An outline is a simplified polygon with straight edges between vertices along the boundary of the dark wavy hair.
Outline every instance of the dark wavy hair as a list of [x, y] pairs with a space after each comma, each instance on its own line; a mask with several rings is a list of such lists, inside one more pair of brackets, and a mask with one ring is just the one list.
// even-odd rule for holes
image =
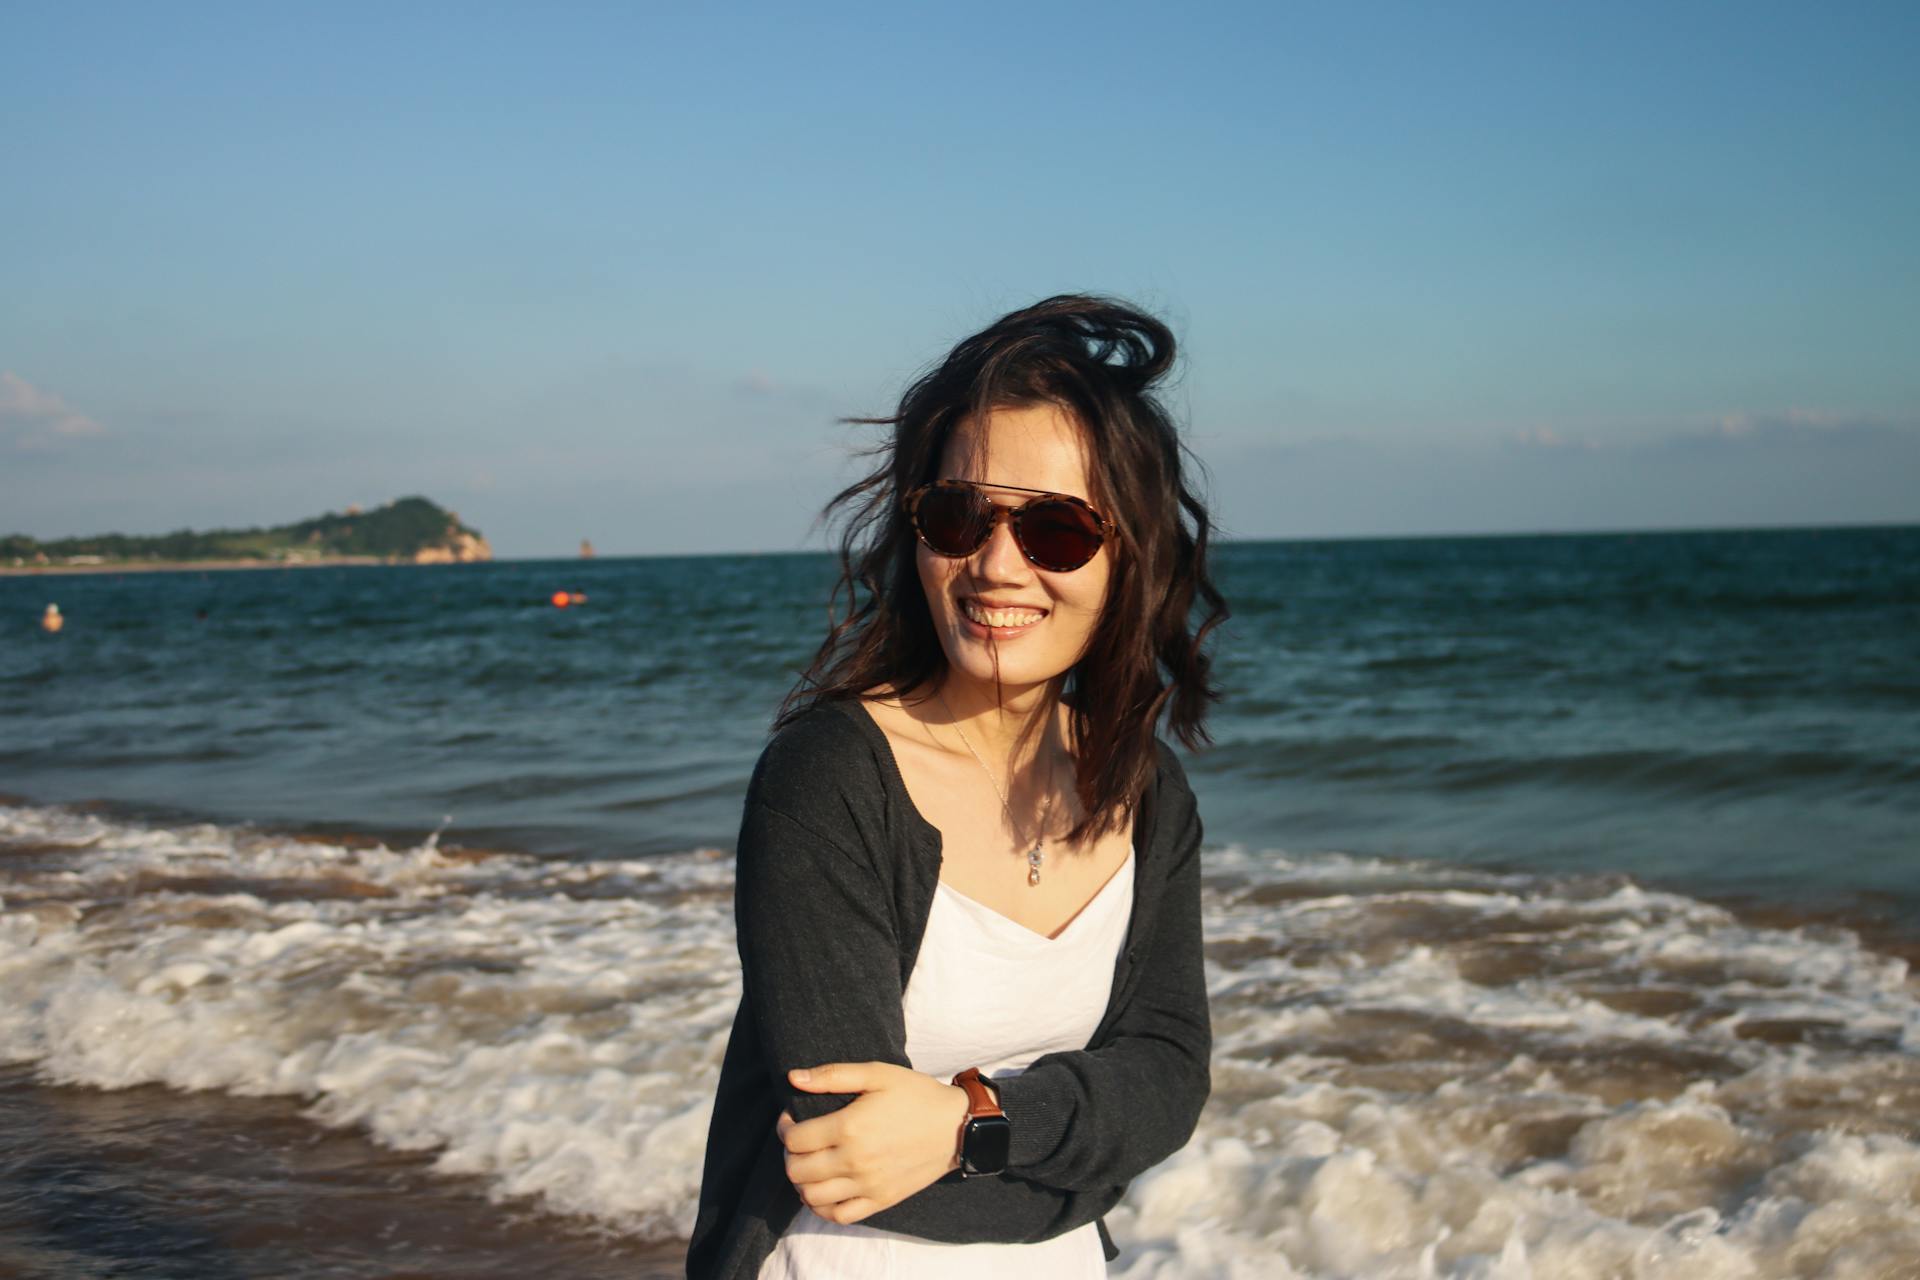
[[930, 697], [947, 663], [916, 568], [916, 536], [903, 505], [904, 495], [936, 475], [953, 431], [998, 409], [1050, 403], [1065, 411], [1084, 436], [1094, 505], [1117, 525], [1106, 604], [1084, 651], [1054, 695], [1068, 702], [1078, 754], [1076, 788], [1085, 816], [1068, 837], [1073, 842], [1119, 829], [1152, 779], [1157, 762], [1153, 740], [1160, 717], [1190, 750], [1209, 742], [1203, 721], [1209, 704], [1219, 698], [1203, 643], [1229, 613], [1206, 568], [1211, 519], [1182, 469], [1184, 445], [1153, 389], [1175, 362], [1174, 336], [1162, 322], [1120, 302], [1096, 296], [1061, 295], [1011, 313], [961, 343], [906, 390], [894, 415], [846, 421], [891, 428], [890, 437], [865, 452], [879, 465], [828, 502], [821, 518], [840, 524], [841, 575], [829, 601], [830, 632], [775, 717], [776, 730], [821, 702], [859, 697], [870, 688], [887, 685], [902, 699], [922, 690]]

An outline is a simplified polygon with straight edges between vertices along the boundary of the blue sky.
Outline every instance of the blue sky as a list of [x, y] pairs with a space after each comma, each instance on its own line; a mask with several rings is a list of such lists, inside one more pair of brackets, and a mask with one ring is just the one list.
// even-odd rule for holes
[[862, 435], [836, 418], [886, 409], [914, 371], [1000, 312], [1063, 289], [1121, 293], [1168, 317], [1188, 352], [1173, 393], [1228, 535], [1244, 537], [1920, 520], [1920, 7], [1887, 5], [1106, 5], [959, 6], [333, 5], [10, 5], [0, 61], [0, 531], [57, 534], [273, 522], [419, 491], [456, 508], [507, 556], [568, 553], [583, 535], [612, 553], [799, 548]]

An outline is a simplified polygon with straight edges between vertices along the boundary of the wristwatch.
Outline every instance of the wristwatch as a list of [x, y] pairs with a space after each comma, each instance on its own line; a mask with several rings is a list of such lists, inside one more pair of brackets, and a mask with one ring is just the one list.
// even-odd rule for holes
[[1006, 1169], [1010, 1152], [1011, 1124], [1000, 1105], [995, 1090], [976, 1068], [969, 1068], [954, 1077], [952, 1083], [966, 1091], [968, 1099], [968, 1114], [961, 1131], [959, 1148], [960, 1162], [959, 1173], [962, 1178], [1002, 1174]]

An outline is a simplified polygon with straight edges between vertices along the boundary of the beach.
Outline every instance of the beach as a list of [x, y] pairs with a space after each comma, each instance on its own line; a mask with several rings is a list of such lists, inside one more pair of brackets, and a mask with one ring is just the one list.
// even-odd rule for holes
[[[1215, 747], [1185, 757], [1206, 825], [1203, 911], [1215, 1032], [1214, 1091], [1192, 1143], [1135, 1183], [1109, 1223], [1123, 1252], [1112, 1273], [1136, 1277], [1910, 1277], [1920, 1274], [1920, 863], [1920, 528], [1229, 545], [1218, 568], [1236, 615], [1223, 634]], [[831, 562], [797, 555], [367, 568], [296, 575], [92, 577], [63, 588], [64, 633], [34, 633], [41, 585], [0, 581], [10, 636], [0, 662], [0, 976], [19, 997], [0, 1011], [0, 1274], [229, 1275], [672, 1275], [691, 1219], [713, 1083], [739, 991], [730, 913], [732, 828], [770, 714], [812, 648]], [[554, 590], [583, 591], [584, 608], [553, 609]]]

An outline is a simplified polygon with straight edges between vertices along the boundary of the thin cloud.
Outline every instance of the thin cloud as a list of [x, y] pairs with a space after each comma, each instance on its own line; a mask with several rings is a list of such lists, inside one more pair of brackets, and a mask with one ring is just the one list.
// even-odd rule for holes
[[1667, 433], [1659, 443], [1684, 447], [1707, 445], [1760, 446], [1781, 444], [1810, 444], [1826, 441], [1840, 442], [1892, 435], [1908, 435], [1920, 429], [1920, 419], [1891, 417], [1812, 407], [1794, 407], [1766, 412], [1731, 411], [1715, 415], [1703, 425], [1683, 427]]
[[56, 394], [36, 387], [13, 371], [0, 371], [0, 438], [17, 450], [34, 451], [52, 449], [68, 441], [103, 435], [105, 430], [98, 422], [74, 409]]
[[786, 380], [775, 376], [763, 368], [752, 368], [730, 379], [731, 390], [737, 397], [747, 400], [775, 401], [797, 408], [817, 409], [830, 405], [831, 399], [822, 387]]
[[1537, 424], [1501, 430], [1496, 441], [1509, 449], [1525, 451], [1603, 452], [1630, 455], [1674, 449], [1751, 448], [1779, 445], [1810, 446], [1831, 443], [1836, 445], [1869, 437], [1906, 436], [1920, 430], [1920, 415], [1899, 416], [1854, 412], [1825, 407], [1795, 406], [1768, 410], [1733, 409], [1700, 414], [1633, 421], [1596, 420], [1575, 431], [1562, 424]]
[[1525, 448], [1560, 450], [1596, 450], [1603, 447], [1602, 443], [1589, 437], [1569, 436], [1543, 424], [1520, 429], [1509, 434], [1507, 438], [1509, 443]]
[[1856, 416], [1851, 417], [1837, 410], [1804, 408], [1791, 408], [1783, 412], [1782, 418], [1788, 425], [1819, 429], [1847, 426], [1862, 421]]

